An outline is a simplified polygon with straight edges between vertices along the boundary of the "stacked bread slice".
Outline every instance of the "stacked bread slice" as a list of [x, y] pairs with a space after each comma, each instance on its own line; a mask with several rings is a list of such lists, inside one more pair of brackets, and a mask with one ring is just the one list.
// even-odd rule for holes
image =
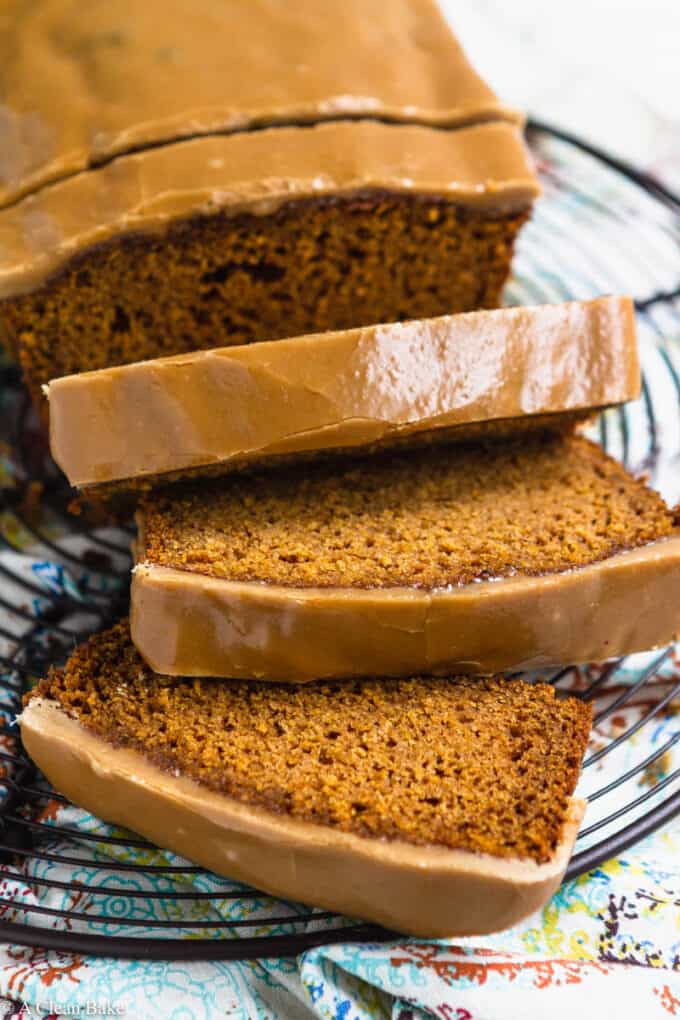
[[483, 312], [333, 333], [141, 363], [54, 380], [48, 388], [53, 450], [72, 478], [100, 500], [131, 493], [138, 503], [131, 618], [77, 651], [64, 669], [53, 672], [29, 699], [21, 720], [25, 746], [54, 784], [76, 802], [216, 870], [271, 891], [426, 936], [480, 933], [512, 924], [546, 901], [564, 873], [584, 805], [572, 797], [590, 726], [590, 708], [574, 698], [558, 699], [551, 686], [496, 675], [623, 654], [669, 641], [678, 629], [680, 542], [672, 513], [657, 494], [578, 433], [577, 424], [600, 409], [638, 395], [639, 377], [632, 306], [626, 298], [600, 298], [592, 302]]
[[[77, 804], [208, 867], [266, 890], [424, 936], [484, 933], [511, 925], [544, 903], [563, 877], [584, 808], [574, 793], [590, 727], [590, 707], [508, 673], [617, 655], [667, 642], [678, 630], [680, 543], [674, 517], [659, 496], [578, 433], [579, 425], [602, 409], [637, 397], [640, 384], [632, 303], [617, 296], [540, 308], [497, 309], [515, 238], [539, 189], [516, 119], [476, 75], [431, 0], [388, 0], [371, 20], [360, 3], [203, 4], [194, 11], [130, 3], [114, 5], [123, 54], [91, 43], [109, 37], [111, 12], [99, 6], [74, 18], [59, 4], [23, 25], [35, 44], [24, 52], [8, 103], [18, 119], [26, 102], [50, 125], [50, 151], [17, 143], [0, 194], [0, 318], [49, 431], [54, 458], [84, 499], [136, 505], [138, 527], [128, 620], [93, 638], [29, 694], [20, 724], [25, 745], [45, 775]], [[30, 61], [57, 37], [90, 83], [108, 82], [105, 92], [59, 106], [36, 83]], [[58, 96], [70, 90], [57, 62], [50, 88]]]

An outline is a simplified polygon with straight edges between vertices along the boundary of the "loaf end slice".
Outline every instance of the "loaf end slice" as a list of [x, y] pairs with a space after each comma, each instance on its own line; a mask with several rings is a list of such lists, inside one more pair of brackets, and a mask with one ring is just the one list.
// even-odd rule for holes
[[50, 675], [29, 698], [21, 718], [22, 736], [28, 751], [56, 788], [81, 806], [216, 871], [281, 896], [374, 921], [398, 930], [426, 937], [484, 933], [512, 925], [542, 905], [558, 885], [568, 861], [583, 805], [572, 798], [590, 728], [590, 707], [573, 698], [558, 699], [552, 687], [502, 679], [426, 678], [314, 684], [299, 688], [210, 680], [175, 679], [151, 674], [133, 648], [125, 622], [76, 651], [65, 668]]

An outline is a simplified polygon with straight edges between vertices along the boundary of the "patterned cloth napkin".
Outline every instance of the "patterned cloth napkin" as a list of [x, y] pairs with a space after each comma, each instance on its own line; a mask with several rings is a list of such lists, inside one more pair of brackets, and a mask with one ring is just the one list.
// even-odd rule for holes
[[[314, 949], [296, 959], [230, 963], [128, 962], [0, 944], [0, 1017], [112, 1016], [177, 1020], [323, 1017], [334, 1020], [425, 1020], [539, 1020], [575, 1017], [666, 1019], [680, 1015], [680, 822], [674, 822], [590, 873], [565, 884], [544, 910], [506, 933], [445, 943], [405, 939], [386, 944], [340, 944]], [[256, 934], [282, 934], [301, 908], [293, 904], [239, 897], [241, 886], [209, 875], [147, 875], [116, 870], [117, 863], [181, 864], [171, 853], [123, 845], [127, 835], [54, 798], [41, 803], [39, 820], [55, 828], [51, 851], [75, 846], [59, 830], [81, 833], [77, 867], [52, 860], [27, 859], [0, 864], [0, 917], [63, 928], [39, 909], [44, 907], [74, 910], [85, 919], [67, 922], [73, 931], [158, 938], [150, 921], [173, 921], [176, 933], [192, 939], [215, 934], [201, 925], [215, 919], [257, 921]], [[540, 157], [547, 194], [521, 241], [509, 300], [530, 303], [621, 291], [643, 296], [677, 285], [677, 228], [651, 200], [613, 175], [593, 170], [585, 156], [566, 167], [560, 146], [545, 144]], [[596, 434], [633, 467], [654, 468], [654, 481], [671, 501], [680, 497], [679, 320], [664, 307], [640, 324], [641, 353], [646, 382], [644, 398], [621, 413], [607, 413]], [[624, 817], [627, 823], [670, 794], [678, 759], [678, 700], [672, 700], [648, 724], [585, 771], [578, 793], [588, 796], [630, 769], [631, 779], [590, 803], [586, 821], [588, 828], [635, 799], [640, 805]], [[40, 616], [45, 604], [38, 594], [29, 604], [3, 577], [3, 567], [29, 578], [45, 595], [64, 593], [85, 605], [84, 586], [108, 583], [82, 569], [69, 570], [35, 547], [9, 514], [1, 522], [16, 551], [0, 550], [0, 599], [21, 604], [28, 619]], [[590, 753], [600, 752], [680, 679], [680, 659], [676, 652], [632, 700], [595, 727]], [[609, 703], [656, 661], [652, 655], [631, 657], [601, 705]], [[73, 881], [122, 888], [142, 895], [93, 897], [73, 888]], [[577, 691], [599, 674], [575, 669], [566, 680]], [[618, 827], [615, 821], [580, 840], [579, 851]], [[209, 901], [176, 899], [176, 893], [192, 889], [215, 894]], [[635, 224], [645, 224], [633, 258], [628, 241]], [[635, 772], [635, 767], [660, 748], [667, 748], [654, 765]], [[112, 917], [105, 927], [87, 921], [88, 912]], [[47, 877], [64, 883], [64, 890], [32, 883]], [[0, 391], [0, 431], [9, 414]], [[17, 709], [6, 689], [7, 720]], [[119, 845], [98, 841], [103, 836], [121, 836]], [[582, 250], [573, 237], [588, 238]], [[5, 444], [6, 470], [12, 455]], [[319, 918], [314, 928], [333, 923]]]

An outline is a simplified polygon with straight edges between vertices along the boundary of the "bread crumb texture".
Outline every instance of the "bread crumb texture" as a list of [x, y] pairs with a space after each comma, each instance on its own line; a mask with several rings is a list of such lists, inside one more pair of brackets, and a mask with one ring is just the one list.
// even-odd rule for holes
[[622, 550], [641, 546], [671, 533], [674, 517], [658, 495], [595, 445], [581, 437], [536, 435], [514, 442], [448, 446], [340, 463], [322, 463], [243, 479], [233, 478], [170, 488], [146, 495], [142, 503], [144, 546], [140, 556], [148, 563], [235, 581], [259, 581], [294, 587], [337, 587], [380, 588], [404, 585], [432, 589], [515, 575], [536, 575], [594, 564]]
[[295, 688], [285, 685], [218, 680], [169, 678], [151, 673], [132, 645], [126, 620], [77, 649], [64, 669], [53, 670], [31, 695], [55, 699], [73, 718], [110, 743], [139, 751], [163, 770], [180, 773], [236, 800], [271, 812], [368, 837], [438, 845], [503, 856], [547, 861], [559, 842], [571, 792], [575, 787], [590, 728], [591, 708], [574, 698], [558, 699], [552, 686], [505, 679], [431, 678], [320, 682]]

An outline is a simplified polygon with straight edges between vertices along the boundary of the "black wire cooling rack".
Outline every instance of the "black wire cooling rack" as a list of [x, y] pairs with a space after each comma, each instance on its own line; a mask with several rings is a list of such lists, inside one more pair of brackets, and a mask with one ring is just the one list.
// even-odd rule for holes
[[[9, 467], [0, 494], [0, 649], [0, 709], [7, 723], [0, 734], [0, 938], [20, 944], [79, 953], [150, 959], [246, 959], [293, 955], [313, 946], [340, 941], [378, 941], [395, 937], [385, 930], [294, 905], [271, 908], [267, 896], [223, 881], [190, 864], [155, 860], [150, 845], [129, 835], [49, 824], [49, 805], [68, 803], [48, 787], [23, 753], [14, 719], [24, 690], [51, 665], [63, 661], [77, 642], [126, 612], [130, 530], [103, 528], [68, 514], [69, 489], [52, 463], [15, 367], [0, 369], [0, 452], [4, 448]], [[508, 296], [510, 302], [532, 304], [620, 291], [634, 294], [638, 312], [644, 385], [641, 401], [600, 417], [599, 440], [633, 469], [648, 471], [654, 483], [669, 490], [678, 479], [680, 446], [680, 200], [652, 178], [572, 136], [539, 122], [530, 122], [529, 135], [546, 193], [520, 241]], [[549, 677], [550, 682], [596, 703], [593, 739], [584, 763], [583, 789], [590, 806], [566, 875], [572, 879], [620, 853], [680, 813], [680, 768], [674, 767], [672, 752], [680, 740], [680, 727], [673, 728], [672, 717], [680, 708], [680, 665], [673, 647], [649, 655], [593, 667], [568, 668]], [[185, 904], [223, 905], [238, 900], [244, 915], [236, 918], [221, 909], [193, 921], [178, 913]], [[642, 736], [665, 720], [662, 738], [636, 751]], [[27, 544], [42, 570], [25, 569]], [[138, 908], [164, 902], [162, 918]], [[152, 855], [142, 866], [131, 856], [136, 852]], [[19, 886], [34, 894], [24, 902], [16, 892]]]

